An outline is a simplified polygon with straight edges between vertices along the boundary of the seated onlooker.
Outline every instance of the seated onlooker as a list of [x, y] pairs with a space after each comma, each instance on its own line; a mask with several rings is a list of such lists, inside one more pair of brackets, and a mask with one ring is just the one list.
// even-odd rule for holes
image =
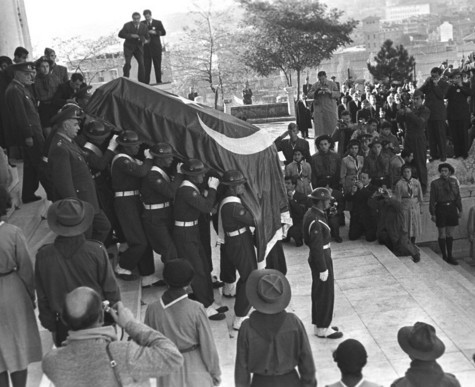
[[308, 162], [304, 160], [303, 156], [303, 152], [299, 148], [295, 148], [293, 152], [293, 161], [285, 166], [285, 176], [290, 176], [295, 177], [297, 182], [296, 191], [302, 193], [306, 195], [310, 194], [312, 190], [311, 184], [312, 170], [311, 166]]
[[99, 293], [102, 299], [114, 304], [120, 300], [120, 291], [113, 272], [106, 249], [102, 243], [92, 240], [86, 240], [84, 233], [92, 224], [94, 211], [92, 205], [77, 199], [71, 198], [57, 201], [48, 208], [47, 220], [50, 229], [58, 235], [52, 244], [45, 245], [38, 252], [36, 257], [35, 270], [39, 312], [39, 318], [42, 325], [52, 333], [56, 346], [60, 347], [67, 336], [67, 329], [60, 317], [65, 295], [79, 286], [89, 286]]
[[399, 378], [392, 383], [390, 387], [407, 387], [411, 386], [420, 387], [433, 387], [437, 386], [450, 387], [460, 387], [460, 384], [455, 376], [449, 373], [445, 373], [436, 360], [444, 354], [445, 350], [445, 344], [437, 337], [435, 328], [431, 325], [421, 322], [417, 322], [412, 326], [405, 326], [400, 329], [397, 336], [399, 345], [405, 353], [409, 355], [411, 362], [409, 369], [406, 372], [404, 377]]
[[[56, 387], [87, 387], [135, 385], [141, 382], [148, 382], [150, 378], [155, 378], [169, 374], [180, 368], [183, 363], [183, 358], [176, 346], [161, 333], [150, 328], [136, 320], [131, 311], [120, 302], [110, 308], [103, 308], [101, 296], [91, 288], [85, 287], [79, 287], [66, 295], [62, 314], [62, 318], [70, 329], [70, 333], [64, 347], [52, 350], [43, 358], [42, 367], [45, 374]], [[116, 323], [125, 330], [131, 340], [127, 341], [119, 341], [116, 331], [112, 326], [103, 326], [104, 314], [104, 309], [110, 314]]]
[[293, 238], [297, 247], [303, 246], [302, 226], [303, 222], [303, 218], [307, 210], [308, 196], [296, 190], [297, 180], [294, 176], [285, 176], [285, 183], [289, 205], [289, 210], [292, 221], [292, 226], [288, 229], [286, 238], [282, 241], [289, 242], [291, 238]]
[[296, 315], [285, 311], [291, 299], [291, 292], [290, 285], [286, 277], [279, 271], [270, 269], [253, 270], [247, 281], [246, 292], [249, 300], [255, 311], [242, 323], [237, 340], [237, 349], [235, 365], [235, 387], [264, 386], [296, 386], [315, 387], [317, 383], [315, 374], [316, 370], [310, 345], [304, 325]]
[[377, 131], [378, 127], [378, 121], [375, 119], [370, 119], [367, 123], [361, 124], [360, 123], [360, 127], [353, 132], [351, 139], [358, 139], [360, 135], [365, 134], [369, 135], [370, 136], [370, 140], [374, 140], [375, 138], [379, 137], [379, 132]]
[[365, 380], [363, 376], [362, 371], [367, 362], [367, 353], [365, 347], [358, 340], [352, 339], [347, 339], [341, 343], [333, 353], [333, 358], [341, 372], [341, 380], [326, 387], [380, 387], [380, 385]]
[[389, 160], [388, 156], [382, 153], [382, 142], [378, 139], [374, 139], [370, 145], [371, 151], [369, 155], [365, 158], [364, 162], [363, 171], [366, 171], [369, 175], [373, 184], [378, 187], [387, 186], [388, 182], [389, 174]]
[[400, 152], [400, 146], [398, 138], [393, 134], [391, 132], [391, 125], [389, 122], [385, 121], [381, 124], [380, 131], [379, 140], [383, 142], [383, 141], [387, 141], [389, 144], [389, 148], [391, 151], [391, 156]]
[[154, 329], [162, 333], [174, 343], [182, 354], [184, 359], [183, 367], [170, 374], [157, 378], [157, 385], [171, 387], [185, 386], [190, 387], [208, 387], [220, 385], [221, 373], [218, 354], [208, 318], [204, 307], [199, 303], [188, 298], [187, 290], [194, 275], [194, 270], [188, 261], [181, 259], [175, 259], [166, 263], [163, 272], [163, 276], [168, 288], [159, 300], [149, 305], [146, 312], [144, 323]]

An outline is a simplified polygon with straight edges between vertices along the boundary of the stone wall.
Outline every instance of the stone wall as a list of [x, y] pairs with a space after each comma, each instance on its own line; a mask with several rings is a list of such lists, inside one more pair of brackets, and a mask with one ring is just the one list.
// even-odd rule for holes
[[274, 103], [272, 104], [246, 105], [231, 107], [231, 115], [241, 118], [252, 119], [268, 118], [277, 117], [289, 117], [288, 103]]

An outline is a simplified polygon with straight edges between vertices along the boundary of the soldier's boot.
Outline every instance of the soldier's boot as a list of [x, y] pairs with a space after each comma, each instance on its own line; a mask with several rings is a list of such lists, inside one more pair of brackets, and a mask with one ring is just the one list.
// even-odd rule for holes
[[452, 255], [453, 241], [453, 237], [447, 237], [446, 239], [447, 253], [447, 257], [446, 262], [452, 265], [458, 265], [458, 262], [454, 259]]

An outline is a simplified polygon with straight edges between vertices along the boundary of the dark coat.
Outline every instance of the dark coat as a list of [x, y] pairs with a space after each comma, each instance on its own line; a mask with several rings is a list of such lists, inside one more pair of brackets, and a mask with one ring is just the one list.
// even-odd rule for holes
[[[122, 28], [118, 34], [119, 38], [125, 39], [124, 44], [124, 48], [134, 49], [138, 47], [142, 47], [150, 38], [148, 31], [148, 27], [140, 22], [138, 29], [137, 29], [132, 21], [124, 24], [123, 28]], [[133, 34], [139, 35], [138, 39], [131, 36]]]
[[298, 148], [302, 151], [303, 157], [307, 162], [311, 162], [311, 158], [309, 148], [309, 144], [306, 140], [298, 137], [294, 147], [292, 145], [290, 139], [283, 139], [279, 136], [274, 142], [277, 148], [277, 150], [282, 152], [284, 156], [286, 161], [284, 162], [285, 166], [293, 161], [293, 155], [294, 149]]
[[468, 102], [468, 96], [474, 98], [471, 90], [468, 86], [464, 85], [461, 86], [451, 85], [448, 90], [446, 97], [448, 102], [447, 105], [447, 120], [464, 120], [468, 122], [470, 119], [470, 110]]
[[26, 138], [34, 137], [34, 134], [42, 134], [40, 118], [36, 107], [36, 103], [29, 89], [16, 80], [12, 80], [8, 86], [5, 93], [5, 97], [7, 106], [7, 113], [9, 116], [10, 125], [6, 133], [6, 141], [8, 145], [19, 145], [24, 146]]
[[99, 206], [94, 182], [88, 166], [84, 157], [84, 154], [77, 144], [69, 140], [60, 133], [56, 133], [52, 139], [48, 157], [48, 165], [57, 201], [58, 200], [73, 197], [90, 203], [95, 208], [95, 213], [99, 213]]
[[161, 50], [162, 46], [160, 37], [166, 35], [166, 32], [163, 25], [161, 21], [159, 20], [152, 19], [150, 24], [145, 20], [140, 23], [146, 27], [148, 31], [153, 30], [157, 32], [159, 34], [155, 35], [149, 34], [150, 39], [148, 43], [147, 43], [151, 48], [156, 49], [154, 48]]
[[430, 116], [429, 121], [442, 121], [446, 120], [446, 109], [444, 101], [449, 87], [448, 83], [442, 79], [441, 79], [436, 86], [429, 77], [419, 90], [421, 90], [425, 95], [425, 106], [429, 108], [431, 112]]

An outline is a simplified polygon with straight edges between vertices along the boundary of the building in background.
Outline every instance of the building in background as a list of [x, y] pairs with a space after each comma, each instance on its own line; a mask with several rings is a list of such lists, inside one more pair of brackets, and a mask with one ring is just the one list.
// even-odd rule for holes
[[426, 15], [430, 14], [430, 4], [413, 4], [411, 5], [402, 5], [398, 6], [386, 7], [385, 15], [385, 21], [390, 22], [400, 22], [406, 19], [416, 16]]
[[13, 54], [16, 47], [21, 46], [26, 48], [32, 54], [32, 47], [24, 2], [23, 0], [0, 0], [0, 13], [1, 17], [0, 28], [0, 55], [6, 55], [13, 59]]

